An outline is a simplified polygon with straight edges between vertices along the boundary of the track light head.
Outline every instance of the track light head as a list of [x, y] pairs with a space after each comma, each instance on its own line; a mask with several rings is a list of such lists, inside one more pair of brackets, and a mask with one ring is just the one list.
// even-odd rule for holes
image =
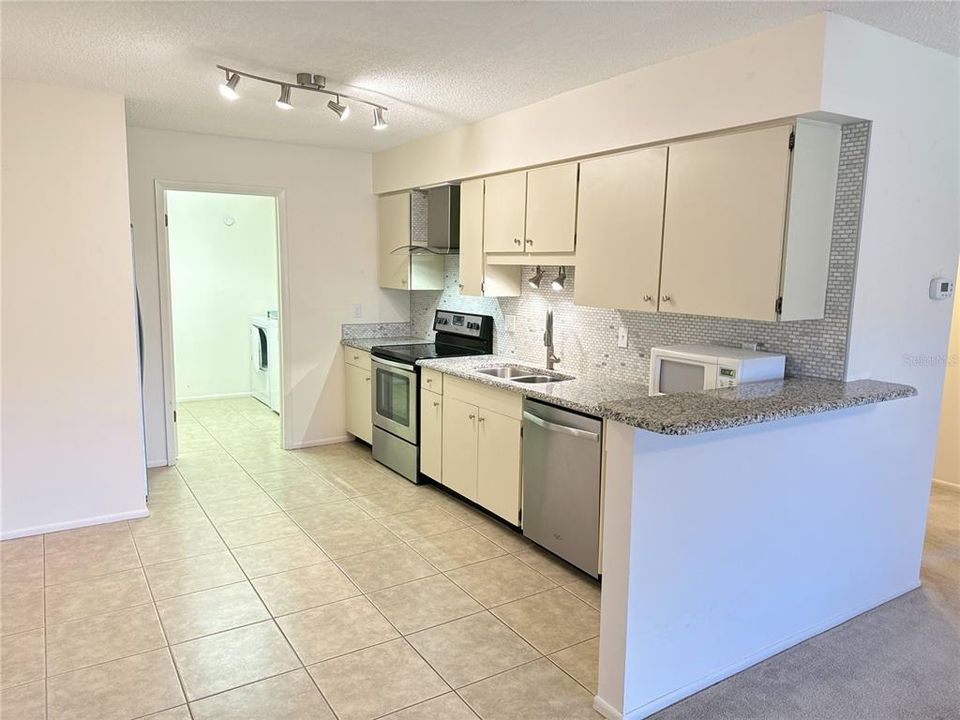
[[552, 281], [551, 285], [554, 290], [558, 292], [563, 290], [566, 276], [565, 267], [560, 265], [558, 274], [556, 278]]
[[535, 289], [539, 288], [541, 282], [543, 278], [544, 273], [541, 266], [537, 265], [534, 273], [528, 280], [528, 284], [531, 288]]
[[291, 91], [291, 86], [287, 85], [281, 85], [281, 93], [275, 104], [279, 109], [286, 110], [294, 109], [290, 101]]
[[384, 112], [383, 108], [378, 107], [374, 107], [373, 110], [374, 119], [373, 128], [376, 130], [383, 130], [387, 128], [387, 124], [384, 118]]
[[220, 94], [225, 98], [231, 101], [237, 100], [240, 95], [235, 91], [241, 77], [236, 73], [230, 73], [229, 70], [226, 74], [226, 81], [219, 86]]
[[338, 95], [335, 100], [330, 100], [327, 105], [338, 117], [341, 122], [346, 120], [349, 116], [350, 112], [350, 107], [340, 104], [340, 96]]

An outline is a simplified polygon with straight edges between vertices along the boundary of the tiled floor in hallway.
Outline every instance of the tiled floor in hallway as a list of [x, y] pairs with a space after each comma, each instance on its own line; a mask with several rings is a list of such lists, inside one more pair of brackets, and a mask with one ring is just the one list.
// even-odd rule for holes
[[253, 399], [188, 403], [179, 409], [180, 457], [177, 467], [150, 471], [150, 518], [4, 542], [2, 552], [0, 711], [3, 718], [205, 720], [238, 719], [417, 719], [551, 720], [599, 717], [591, 708], [596, 679], [600, 589], [592, 580], [532, 546], [519, 535], [433, 487], [413, 485], [373, 461], [367, 448], [354, 442], [290, 452], [279, 449], [277, 417]]

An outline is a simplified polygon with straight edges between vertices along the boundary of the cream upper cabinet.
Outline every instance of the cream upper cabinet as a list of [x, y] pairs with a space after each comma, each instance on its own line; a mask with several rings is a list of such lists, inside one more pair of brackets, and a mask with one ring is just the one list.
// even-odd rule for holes
[[839, 127], [798, 121], [796, 142], [792, 141], [793, 123], [679, 143], [670, 146], [665, 210], [659, 311], [759, 320], [822, 318], [839, 147]]
[[410, 194], [405, 192], [392, 195], [380, 196], [378, 201], [379, 249], [379, 284], [381, 288], [409, 290], [410, 274], [409, 254], [405, 252], [392, 252], [396, 249], [410, 244]]
[[443, 399], [442, 394], [423, 389], [420, 398], [421, 425], [420, 444], [420, 472], [438, 482], [442, 482], [442, 433]]
[[466, 295], [496, 297], [520, 295], [520, 267], [500, 266], [486, 266], [484, 250], [484, 179], [476, 179], [463, 182], [460, 187], [460, 248], [459, 259], [460, 281], [459, 289], [461, 294]]
[[477, 416], [478, 410], [476, 406], [445, 395], [442, 417], [442, 483], [459, 494], [471, 500], [477, 500]]
[[575, 251], [576, 232], [578, 164], [572, 163], [545, 167], [527, 171], [526, 201], [525, 251], [532, 253], [566, 253]]
[[345, 364], [346, 410], [346, 430], [356, 437], [368, 443], [372, 443], [372, 406], [371, 371], [350, 363], [349, 359]]
[[[499, 253], [524, 252], [527, 172], [523, 171], [485, 178], [485, 200], [483, 204], [483, 243], [485, 252]], [[463, 199], [461, 186], [461, 213]]]
[[378, 270], [379, 286], [388, 289], [413, 290], [443, 290], [443, 255], [411, 255], [405, 248], [411, 244], [411, 193], [405, 192], [378, 197], [378, 228], [379, 238], [378, 251], [379, 263]]
[[477, 503], [513, 525], [520, 525], [521, 494], [521, 424], [519, 420], [480, 408], [478, 418], [477, 487]]
[[652, 312], [657, 310], [659, 292], [664, 200], [667, 168], [667, 147], [658, 147], [629, 153], [593, 159], [580, 163], [577, 218], [577, 258], [574, 300], [577, 305]]

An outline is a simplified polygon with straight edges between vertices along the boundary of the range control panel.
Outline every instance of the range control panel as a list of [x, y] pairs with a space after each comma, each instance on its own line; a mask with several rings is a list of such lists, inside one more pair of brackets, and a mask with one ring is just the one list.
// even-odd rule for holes
[[445, 333], [477, 338], [489, 335], [492, 331], [492, 316], [480, 315], [454, 312], [456, 311], [437, 310], [435, 315], [434, 330]]

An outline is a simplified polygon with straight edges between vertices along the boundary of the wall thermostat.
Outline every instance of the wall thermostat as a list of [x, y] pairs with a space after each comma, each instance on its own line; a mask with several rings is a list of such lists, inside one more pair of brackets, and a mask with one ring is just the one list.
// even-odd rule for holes
[[951, 279], [942, 277], [931, 280], [929, 288], [929, 295], [932, 300], [941, 300], [953, 297], [955, 284]]

